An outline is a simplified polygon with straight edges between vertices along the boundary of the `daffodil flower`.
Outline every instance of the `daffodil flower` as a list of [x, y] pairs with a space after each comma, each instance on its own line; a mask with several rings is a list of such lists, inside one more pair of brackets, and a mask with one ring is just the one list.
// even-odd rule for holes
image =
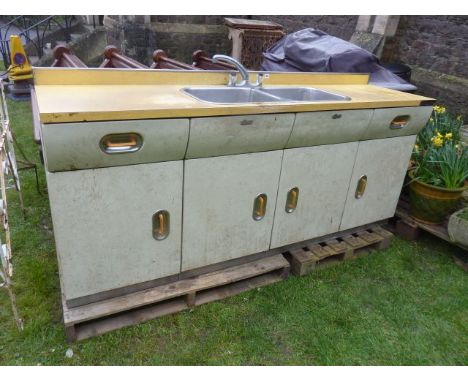
[[443, 138], [442, 138], [438, 136], [434, 137], [431, 140], [435, 148], [436, 146], [437, 148], [442, 146], [443, 144]]
[[433, 109], [436, 113], [437, 114], [441, 114], [445, 113], [446, 110], [445, 107], [441, 106], [434, 106]]

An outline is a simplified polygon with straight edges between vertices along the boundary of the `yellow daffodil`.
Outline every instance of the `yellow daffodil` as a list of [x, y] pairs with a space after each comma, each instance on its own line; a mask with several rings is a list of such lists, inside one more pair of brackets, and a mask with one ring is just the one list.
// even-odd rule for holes
[[445, 113], [446, 110], [445, 107], [441, 106], [434, 106], [433, 109], [437, 114], [441, 114]]
[[438, 136], [434, 137], [431, 140], [435, 148], [436, 147], [441, 147], [443, 144], [443, 138], [442, 138]]
[[450, 139], [448, 140], [452, 139], [452, 133], [446, 133], [445, 135], [445, 139]]

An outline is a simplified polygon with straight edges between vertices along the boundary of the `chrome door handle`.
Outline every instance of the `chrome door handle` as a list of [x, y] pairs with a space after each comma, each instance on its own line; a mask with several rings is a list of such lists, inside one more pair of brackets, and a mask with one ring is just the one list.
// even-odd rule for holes
[[254, 200], [253, 212], [252, 216], [254, 220], [258, 221], [262, 219], [266, 215], [267, 195], [263, 193], [257, 196]]
[[170, 230], [170, 216], [168, 211], [164, 210], [158, 210], [152, 217], [152, 232], [154, 239], [158, 240], [163, 240], [169, 236]]
[[298, 201], [299, 191], [298, 187], [294, 187], [288, 191], [285, 209], [286, 212], [289, 213], [293, 212], [296, 209]]
[[407, 126], [409, 122], [410, 118], [410, 116], [408, 115], [402, 115], [395, 117], [391, 122], [389, 127], [391, 128], [389, 129], [401, 129]]
[[137, 133], [117, 133], [115, 134], [109, 134], [103, 137], [100, 142], [100, 148], [104, 153], [109, 154], [129, 153], [138, 151], [142, 147], [143, 139], [141, 135]]
[[362, 198], [362, 197], [364, 194], [367, 184], [367, 176], [365, 175], [363, 175], [359, 178], [355, 194], [355, 198], [358, 199]]

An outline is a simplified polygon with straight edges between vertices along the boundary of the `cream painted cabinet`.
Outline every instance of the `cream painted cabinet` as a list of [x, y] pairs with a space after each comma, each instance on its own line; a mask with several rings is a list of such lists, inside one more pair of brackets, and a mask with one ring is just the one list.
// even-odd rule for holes
[[408, 165], [415, 140], [415, 135], [365, 141], [360, 141], [349, 188], [340, 228], [341, 231], [388, 218], [394, 214]]
[[87, 296], [176, 274], [180, 272], [183, 165], [182, 160], [160, 163], [124, 166], [99, 169], [47, 173], [48, 188], [63, 292], [68, 303]]
[[338, 231], [345, 203], [354, 162], [359, 142], [346, 143], [285, 150], [283, 160], [272, 236], [271, 247], [275, 248], [329, 234]]
[[42, 135], [44, 155], [47, 168], [49, 172], [117, 166], [180, 160], [184, 158], [189, 135], [189, 119], [165, 119], [91, 122], [44, 124], [41, 131]]
[[294, 121], [295, 115], [290, 113], [284, 113], [280, 114], [241, 115], [237, 116], [224, 116], [200, 118], [192, 118], [190, 121], [190, 137], [187, 149], [186, 159], [209, 157], [267, 151], [280, 150], [285, 147], [292, 130]]
[[182, 260], [182, 271], [193, 269], [264, 251], [269, 249], [283, 152], [282, 150], [275, 151], [186, 160], [184, 172], [184, 198]]
[[325, 111], [309, 112], [297, 113], [292, 132], [287, 144], [286, 148], [291, 148], [311, 146], [335, 144], [349, 142], [354, 142], [361, 140], [367, 129], [374, 111], [371, 109], [362, 109], [360, 110], [347, 110]]

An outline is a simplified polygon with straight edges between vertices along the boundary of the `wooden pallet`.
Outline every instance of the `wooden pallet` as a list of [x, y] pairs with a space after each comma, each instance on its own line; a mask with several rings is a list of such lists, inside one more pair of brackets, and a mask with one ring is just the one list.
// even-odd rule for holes
[[375, 225], [365, 229], [360, 229], [355, 232], [347, 232], [341, 236], [337, 236], [333, 238], [319, 239], [309, 243], [304, 247], [286, 252], [285, 256], [291, 264], [291, 270], [293, 274], [300, 276], [310, 273], [314, 269], [332, 265], [343, 261], [360, 257], [372, 250], [383, 249], [389, 246], [393, 234], [379, 226]]
[[271, 256], [221, 270], [178, 281], [113, 298], [73, 308], [68, 308], [63, 300], [64, 322], [68, 341], [78, 341], [105, 333], [113, 330], [132, 325], [214, 301], [218, 300], [279, 281], [288, 277], [290, 268], [288, 261], [280, 254]]
[[395, 216], [398, 218], [395, 224], [395, 230], [398, 235], [407, 240], [417, 240], [421, 229], [455, 245], [451, 240], [448, 234], [447, 226], [448, 224], [448, 218], [440, 224], [426, 224], [415, 219], [410, 215], [409, 208], [410, 210], [408, 198], [401, 195], [396, 211]]
[[394, 227], [393, 229], [396, 234], [403, 239], [412, 241], [417, 240], [421, 232], [424, 231], [429, 233], [447, 242], [464, 250], [465, 252], [465, 256], [461, 253], [452, 255], [453, 258], [456, 264], [466, 271], [468, 271], [468, 261], [465, 248], [452, 241], [448, 233], [448, 216], [441, 224], [426, 224], [415, 219], [411, 216], [409, 210], [410, 210], [409, 201], [406, 195], [401, 195], [395, 214], [396, 218], [394, 222]]

